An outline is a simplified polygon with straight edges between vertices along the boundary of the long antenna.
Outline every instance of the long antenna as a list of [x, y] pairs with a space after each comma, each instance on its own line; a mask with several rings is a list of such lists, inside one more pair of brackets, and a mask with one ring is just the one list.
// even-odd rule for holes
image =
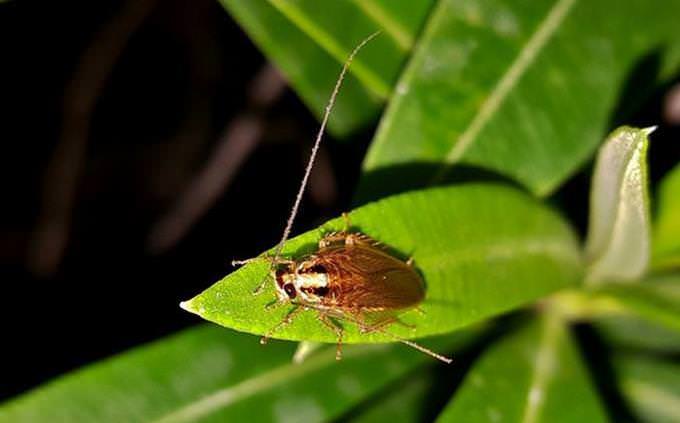
[[[287, 240], [290, 234], [295, 219], [317, 154], [331, 111], [334, 105], [341, 86], [349, 67], [359, 50], [374, 38], [382, 31], [377, 31], [367, 37], [353, 49], [343, 66], [327, 104], [323, 118], [308, 160], [304, 175], [295, 199], [291, 212], [284, 229], [282, 237], [277, 246], [271, 263], [272, 269], [278, 260], [284, 244]], [[256, 293], [260, 291], [264, 284], [261, 284], [255, 291]]]

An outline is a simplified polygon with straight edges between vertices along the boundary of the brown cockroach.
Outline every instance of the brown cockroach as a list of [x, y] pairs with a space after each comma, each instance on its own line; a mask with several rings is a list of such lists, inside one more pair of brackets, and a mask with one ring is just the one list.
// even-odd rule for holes
[[[332, 108], [345, 75], [353, 59], [359, 50], [380, 32], [376, 32], [365, 39], [352, 51], [342, 69], [328, 103], [305, 172], [282, 237], [273, 256], [266, 257], [271, 263], [270, 273], [256, 289], [254, 294], [259, 293], [269, 278], [273, 278], [278, 301], [274, 304], [289, 304], [294, 305], [284, 319], [263, 336], [261, 342], [265, 343], [278, 330], [291, 323], [300, 312], [306, 310], [316, 310], [318, 320], [337, 335], [336, 359], [341, 359], [343, 328], [337, 321], [354, 323], [362, 333], [380, 332], [399, 342], [414, 348], [446, 363], [452, 360], [411, 341], [396, 336], [385, 330], [390, 324], [401, 323], [398, 317], [400, 313], [417, 307], [425, 297], [425, 284], [414, 268], [412, 259], [403, 261], [390, 254], [389, 250], [363, 233], [350, 231], [349, 217], [344, 213], [345, 227], [343, 231], [326, 234], [319, 242], [317, 251], [298, 260], [285, 259], [281, 257], [281, 250], [288, 237], [300, 203]], [[240, 265], [260, 258], [234, 261], [233, 265]]]

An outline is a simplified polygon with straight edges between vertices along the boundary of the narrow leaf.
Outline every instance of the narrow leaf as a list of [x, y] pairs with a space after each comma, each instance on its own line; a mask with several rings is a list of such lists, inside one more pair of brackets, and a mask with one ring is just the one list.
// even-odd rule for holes
[[620, 356], [614, 363], [618, 381], [622, 392], [641, 421], [652, 423], [657, 422], [675, 422], [680, 421], [680, 370], [680, 364], [654, 359], [640, 355]]
[[590, 422], [607, 421], [603, 408], [581, 362], [581, 358], [562, 322], [552, 317], [546, 317], [510, 334], [489, 349], [472, 368], [453, 398], [438, 420], [440, 422], [493, 422], [500, 421], [532, 423], [537, 422]]
[[[291, 343], [274, 343], [265, 347], [259, 346], [256, 338], [206, 326], [181, 333], [72, 373], [0, 406], [0, 422], [148, 422], [241, 421], [244, 415], [258, 421], [320, 421], [342, 414], [363, 398], [376, 392], [431, 359], [398, 345], [351, 346], [346, 349], [344, 361], [337, 362], [332, 348], [315, 353], [300, 365], [290, 362], [295, 346]], [[451, 352], [474, 338], [475, 332], [467, 331], [434, 341], [429, 346]]]
[[258, 46], [281, 70], [312, 112], [320, 116], [343, 63], [352, 49], [363, 39], [377, 30], [382, 30], [382, 34], [363, 49], [360, 55], [356, 57], [329, 122], [331, 132], [342, 135], [352, 131], [374, 119], [391, 91], [402, 64], [408, 56], [418, 31], [424, 20], [433, 0], [415, 2], [371, 0], [331, 2], [320, 2], [313, 0], [221, 0], [222, 4], [244, 29]]
[[[680, 56], [673, 48], [680, 40], [676, 17], [680, 12], [680, 3], [673, 0], [642, 2], [563, 0], [541, 0], [526, 2], [502, 0], [440, 0], [435, 7], [406, 69], [402, 74], [364, 164], [367, 177], [363, 180], [362, 192], [384, 192], [383, 186], [406, 167], [419, 166], [413, 175], [419, 186], [442, 180], [455, 165], [472, 165], [513, 178], [537, 194], [546, 195], [552, 191], [590, 157], [608, 129], [618, 102], [627, 101], [627, 109], [634, 109], [639, 99], [650, 93], [657, 78], [670, 78], [680, 62]], [[646, 82], [635, 86], [635, 97], [619, 98], [627, 81], [635, 76]]]
[[653, 267], [658, 268], [680, 267], [680, 165], [677, 165], [662, 181], [658, 193], [658, 212], [654, 223], [653, 242], [653, 254], [652, 263]]
[[646, 162], [646, 153], [648, 145], [648, 135], [653, 129], [637, 129], [623, 126], [612, 133], [600, 150], [593, 175], [590, 199], [590, 217], [586, 247], [586, 253], [590, 264], [588, 280], [595, 283], [606, 281], [630, 281], [639, 279], [647, 269], [650, 253], [650, 228], [647, 167]]
[[427, 411], [429, 395], [437, 378], [437, 373], [430, 368], [426, 368], [408, 376], [403, 380], [397, 382], [389, 392], [385, 393], [376, 399], [372, 398], [369, 405], [356, 414], [352, 414], [351, 418], [340, 420], [355, 423], [379, 423], [392, 421], [397, 422], [413, 422], [426, 421], [423, 416]]
[[[465, 185], [419, 191], [391, 197], [354, 210], [350, 215], [353, 227], [399, 252], [403, 258], [413, 256], [417, 270], [423, 275], [426, 286], [426, 297], [421, 307], [423, 314], [411, 309], [401, 315], [401, 319], [416, 329], [393, 324], [389, 329], [394, 334], [408, 338], [415, 338], [447, 332], [515, 308], [561, 288], [575, 284], [581, 275], [581, 263], [573, 233], [564, 221], [529, 196], [509, 187], [486, 184]], [[206, 319], [237, 330], [263, 335], [284, 318], [288, 307], [265, 309], [275, 298], [273, 283], [268, 283], [265, 293], [255, 296], [251, 292], [267, 275], [269, 262], [258, 260], [236, 271], [182, 306]], [[336, 335], [318, 321], [315, 310], [306, 310], [274, 336], [282, 339], [333, 342]], [[343, 229], [343, 219], [335, 219], [317, 229], [290, 240], [284, 248], [284, 256], [299, 259], [306, 253], [314, 252], [316, 244], [324, 233]], [[354, 325], [346, 324], [344, 342], [388, 342], [394, 339], [382, 333], [360, 334]]]
[[670, 275], [645, 281], [641, 283], [628, 285], [610, 285], [594, 291], [593, 295], [609, 304], [615, 314], [622, 313], [635, 315], [643, 319], [680, 333], [680, 275]]
[[597, 317], [592, 323], [602, 338], [609, 344], [613, 345], [618, 348], [650, 350], [662, 353], [680, 353], [680, 332], [671, 330], [662, 325], [631, 315], [608, 315]]

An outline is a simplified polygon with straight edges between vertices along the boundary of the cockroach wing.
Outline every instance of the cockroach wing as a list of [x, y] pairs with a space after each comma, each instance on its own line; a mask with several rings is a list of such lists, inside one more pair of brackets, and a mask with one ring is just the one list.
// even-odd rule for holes
[[410, 266], [378, 248], [367, 245], [359, 244], [352, 246], [346, 246], [326, 249], [316, 254], [317, 262], [326, 268], [329, 276], [329, 286], [333, 303], [336, 307], [348, 309], [358, 309], [366, 311], [393, 310], [403, 309], [415, 306], [424, 299], [424, 284], [418, 273]]

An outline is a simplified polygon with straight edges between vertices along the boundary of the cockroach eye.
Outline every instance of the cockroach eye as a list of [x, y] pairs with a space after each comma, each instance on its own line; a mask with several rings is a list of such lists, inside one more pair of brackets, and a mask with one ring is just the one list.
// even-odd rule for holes
[[296, 293], [295, 289], [293, 285], [289, 283], [290, 284], [285, 284], [283, 287], [284, 290], [290, 299], [294, 299], [296, 297]]
[[283, 287], [284, 284], [283, 279], [282, 277], [285, 272], [284, 270], [280, 269], [276, 271], [275, 276], [276, 282], [279, 287]]

